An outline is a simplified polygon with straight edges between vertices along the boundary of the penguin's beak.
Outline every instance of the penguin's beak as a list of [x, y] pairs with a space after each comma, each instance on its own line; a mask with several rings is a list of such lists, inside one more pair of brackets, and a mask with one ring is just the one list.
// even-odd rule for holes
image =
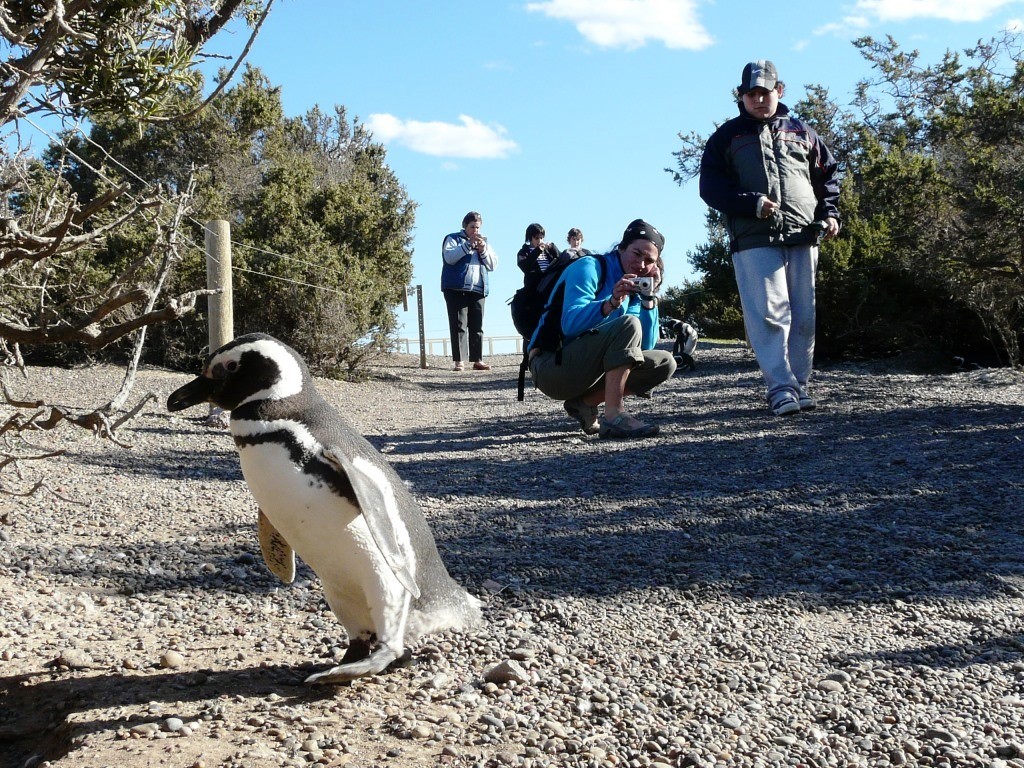
[[171, 412], [179, 411], [200, 403], [207, 402], [213, 397], [220, 382], [205, 376], [199, 376], [191, 382], [174, 391], [168, 398], [167, 409]]

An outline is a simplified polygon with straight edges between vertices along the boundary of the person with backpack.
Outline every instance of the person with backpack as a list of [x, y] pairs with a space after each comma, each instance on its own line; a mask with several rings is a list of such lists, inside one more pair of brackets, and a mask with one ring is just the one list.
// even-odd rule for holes
[[515, 294], [510, 302], [511, 315], [514, 325], [524, 340], [524, 353], [519, 372], [517, 392], [519, 401], [523, 401], [525, 394], [525, 379], [529, 364], [527, 344], [535, 331], [552, 290], [565, 268], [582, 254], [566, 250], [560, 254], [554, 244], [544, 242], [545, 230], [540, 224], [534, 223], [528, 226], [525, 233], [526, 241], [517, 255], [517, 264], [524, 273], [524, 284]]
[[441, 289], [446, 301], [455, 371], [464, 371], [466, 352], [475, 370], [489, 370], [490, 366], [483, 362], [483, 321], [485, 299], [488, 294], [488, 273], [497, 267], [497, 256], [481, 232], [482, 218], [480, 213], [471, 210], [464, 218], [462, 231], [446, 235], [442, 247]]
[[[628, 225], [618, 245], [608, 253], [579, 258], [564, 269], [553, 289], [538, 326], [528, 344], [529, 367], [535, 384], [546, 396], [563, 401], [567, 414], [579, 423], [585, 433], [611, 439], [655, 437], [660, 427], [642, 422], [627, 412], [623, 399], [628, 395], [649, 397], [652, 390], [672, 376], [677, 365], [669, 351], [654, 349], [658, 339], [659, 315], [655, 292], [663, 279], [659, 266], [665, 241], [660, 231], [640, 218]], [[604, 403], [604, 414], [599, 416], [599, 404]]]
[[540, 277], [559, 256], [558, 247], [544, 241], [546, 232], [543, 226], [537, 223], [532, 223], [526, 228], [524, 244], [517, 253], [517, 264], [524, 274], [524, 283], [528, 285], [539, 281]]

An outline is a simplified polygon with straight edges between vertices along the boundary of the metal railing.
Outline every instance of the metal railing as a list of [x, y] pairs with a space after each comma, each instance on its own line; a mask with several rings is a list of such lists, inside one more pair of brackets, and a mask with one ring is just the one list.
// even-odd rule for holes
[[[484, 342], [487, 356], [496, 354], [496, 342], [500, 349], [497, 354], [516, 354], [521, 355], [523, 350], [523, 340], [521, 336], [484, 336]], [[422, 339], [427, 355], [437, 355], [436, 347], [440, 345], [440, 354], [445, 357], [449, 356], [450, 344], [450, 338], [443, 338]], [[403, 338], [396, 339], [398, 351], [410, 354], [420, 354], [420, 339]]]

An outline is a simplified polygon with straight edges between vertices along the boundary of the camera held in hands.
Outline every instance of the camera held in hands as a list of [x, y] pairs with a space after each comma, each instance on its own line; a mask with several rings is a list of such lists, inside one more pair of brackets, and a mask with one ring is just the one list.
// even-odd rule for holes
[[653, 297], [655, 292], [654, 283], [654, 278], [649, 276], [645, 277], [635, 277], [630, 280], [638, 288], [638, 292], [642, 298], [649, 299]]

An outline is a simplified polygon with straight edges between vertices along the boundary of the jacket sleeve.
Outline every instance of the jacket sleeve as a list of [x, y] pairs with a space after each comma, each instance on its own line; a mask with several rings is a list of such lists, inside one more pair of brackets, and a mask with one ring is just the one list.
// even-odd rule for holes
[[517, 254], [517, 265], [525, 275], [537, 270], [537, 253], [536, 249], [532, 249], [527, 242], [520, 249]]
[[498, 256], [488, 241], [485, 245], [484, 253], [479, 255], [480, 262], [487, 271], [493, 271], [496, 269], [498, 262]]
[[[599, 267], [595, 259], [581, 258], [566, 268], [561, 279], [565, 282], [561, 323], [563, 335], [568, 339], [574, 338], [604, 322], [607, 318], [602, 315], [601, 306], [611, 295], [611, 288], [615, 283], [606, 278], [603, 285], [599, 285]], [[623, 312], [622, 307], [607, 317], [616, 316], [616, 312]]]
[[445, 263], [452, 265], [456, 264], [468, 257], [474, 252], [466, 238], [462, 238], [454, 234], [446, 236], [442, 248], [442, 256]]
[[757, 211], [757, 203], [762, 194], [758, 191], [743, 190], [737, 185], [736, 175], [731, 168], [727, 155], [729, 141], [728, 134], [719, 128], [707, 142], [701, 160], [699, 182], [699, 194], [707, 205], [729, 216], [756, 217]]
[[840, 186], [838, 168], [838, 163], [829, 149], [818, 134], [808, 127], [809, 132], [813, 139], [813, 145], [812, 166], [810, 170], [811, 181], [818, 203], [815, 213], [816, 221], [831, 218], [841, 221], [838, 205], [840, 192]]

